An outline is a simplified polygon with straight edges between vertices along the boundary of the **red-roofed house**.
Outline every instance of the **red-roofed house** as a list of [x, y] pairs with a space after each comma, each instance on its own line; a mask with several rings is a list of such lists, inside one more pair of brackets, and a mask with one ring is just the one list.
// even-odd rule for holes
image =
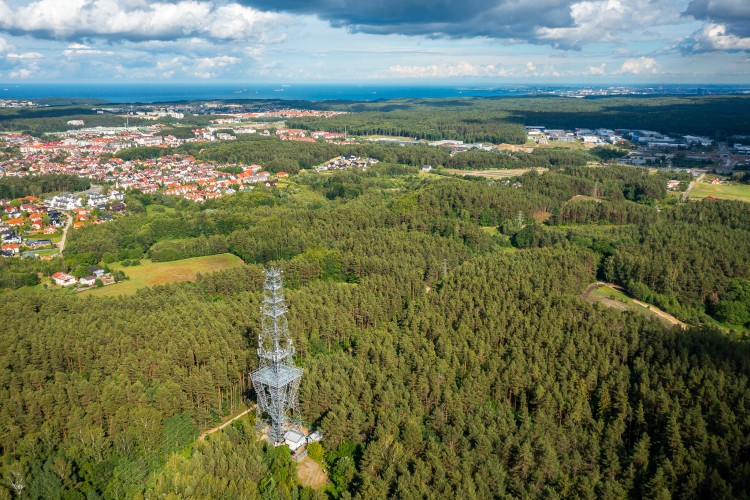
[[52, 275], [52, 279], [54, 283], [58, 285], [63, 287], [75, 285], [77, 283], [77, 279], [73, 276], [61, 272], [57, 272]]
[[20, 252], [20, 245], [18, 244], [5, 244], [0, 248], [4, 251], [11, 251], [17, 254]]

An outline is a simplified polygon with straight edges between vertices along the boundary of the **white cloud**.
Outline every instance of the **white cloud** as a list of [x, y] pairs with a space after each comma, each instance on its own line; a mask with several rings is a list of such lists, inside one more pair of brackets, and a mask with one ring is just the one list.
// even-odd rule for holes
[[63, 52], [64, 56], [79, 55], [100, 55], [104, 54], [108, 55], [112, 55], [114, 53], [111, 51], [103, 51], [89, 46], [84, 44], [78, 43], [70, 43], [67, 47]]
[[497, 65], [477, 65], [464, 61], [454, 64], [439, 64], [419, 66], [420, 65], [411, 66], [395, 65], [388, 68], [385, 76], [392, 76], [410, 78], [441, 78], [464, 77], [495, 76], [507, 76], [507, 70]]
[[597, 76], [601, 76], [606, 74], [606, 70], [605, 69], [606, 65], [607, 64], [603, 63], [599, 66], [590, 66], [587, 71], [588, 74], [591, 75]]
[[174, 71], [174, 69], [181, 66], [187, 62], [187, 58], [183, 57], [174, 57], [167, 60], [161, 60], [157, 61], [156, 65], [156, 69], [160, 71]]
[[215, 70], [219, 70], [236, 64], [240, 62], [240, 59], [232, 56], [223, 55], [223, 56], [200, 58], [195, 61], [195, 69], [194, 76], [204, 79], [211, 79], [216, 77], [216, 73]]
[[515, 77], [530, 78], [528, 77], [557, 78], [564, 76], [577, 76], [577, 72], [573, 70], [562, 72], [556, 69], [554, 65], [546, 64], [541, 67], [533, 62], [529, 62], [510, 65], [506, 64], [476, 64], [465, 61], [451, 64], [416, 65], [412, 66], [402, 65], [395, 65], [388, 67], [385, 71], [376, 73], [369, 76], [376, 78], [433, 78], [437, 79], [446, 78], [494, 78]]
[[27, 79], [31, 77], [32, 75], [32, 71], [28, 68], [21, 68], [10, 73], [9, 76], [12, 79]]
[[155, 69], [162, 78], [171, 78], [177, 76], [189, 76], [204, 79], [208, 79], [218, 77], [221, 71], [226, 70], [232, 66], [241, 62], [241, 59], [233, 56], [223, 55], [213, 57], [194, 58], [183, 56], [177, 56], [166, 59], [158, 60], [155, 64]]
[[260, 46], [254, 46], [250, 47], [246, 47], [245, 54], [249, 57], [255, 60], [259, 60], [264, 53], [266, 47]]
[[161, 2], [102, 0], [36, 0], [27, 5], [11, 9], [4, 0], [0, 0], [0, 28], [14, 34], [31, 34], [37, 37], [67, 40], [91, 37], [138, 40], [168, 40], [196, 36], [224, 40], [249, 39], [261, 39], [266, 37], [265, 30], [282, 17], [278, 14], [261, 12], [252, 8], [234, 4], [217, 6], [214, 2], [194, 0], [181, 0], [174, 2]]
[[608, 42], [622, 42], [622, 35], [628, 33], [659, 25], [684, 23], [685, 21], [680, 15], [677, 6], [678, 0], [587, 0], [573, 3], [570, 8], [570, 14], [573, 20], [573, 26], [552, 28], [542, 27], [536, 31], [540, 39], [554, 42], [562, 48], [578, 48], [585, 43]]
[[547, 78], [552, 77], [557, 78], [561, 76], [561, 73], [556, 69], [554, 65], [546, 65], [541, 69], [535, 64], [531, 62], [527, 62], [523, 71], [520, 72], [520, 75], [527, 77], [542, 77]]
[[279, 70], [283, 68], [283, 66], [279, 61], [275, 61], [264, 64], [258, 71], [258, 74], [262, 76], [267, 76], [276, 74]]
[[647, 57], [641, 57], [639, 58], [628, 59], [624, 61], [622, 66], [614, 73], [620, 75], [646, 75], [651, 74], [651, 75], [659, 73], [660, 67], [655, 59]]
[[205, 31], [211, 38], [226, 40], [236, 40], [250, 38], [256, 38], [267, 42], [267, 36], [265, 30], [265, 26], [276, 21], [280, 20], [280, 16], [271, 13], [263, 12], [236, 4], [231, 4], [218, 8], [215, 12], [212, 18], [206, 27]]
[[726, 24], [707, 23], [700, 30], [696, 32], [682, 43], [681, 48], [687, 52], [735, 51], [750, 51], [750, 37], [741, 37], [728, 32]]
[[211, 58], [210, 57], [197, 59], [196, 63], [199, 68], [221, 68], [239, 63], [240, 59], [236, 57], [223, 55]]
[[42, 59], [43, 55], [37, 52], [28, 52], [26, 53], [8, 53], [6, 56], [8, 59], [23, 60]]
[[1, 38], [0, 39], [0, 54], [3, 54], [10, 51], [14, 49], [14, 46], [8, 43], [5, 39]]

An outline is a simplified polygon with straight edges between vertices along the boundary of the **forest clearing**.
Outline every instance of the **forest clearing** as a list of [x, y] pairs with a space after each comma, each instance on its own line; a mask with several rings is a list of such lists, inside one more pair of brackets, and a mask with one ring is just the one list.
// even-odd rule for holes
[[586, 300], [593, 303], [599, 303], [607, 307], [623, 311], [629, 310], [645, 316], [657, 319], [668, 326], [680, 325], [684, 329], [688, 327], [687, 324], [679, 320], [670, 314], [665, 312], [654, 306], [629, 297], [623, 292], [622, 288], [616, 285], [597, 282], [587, 287], [582, 296]]

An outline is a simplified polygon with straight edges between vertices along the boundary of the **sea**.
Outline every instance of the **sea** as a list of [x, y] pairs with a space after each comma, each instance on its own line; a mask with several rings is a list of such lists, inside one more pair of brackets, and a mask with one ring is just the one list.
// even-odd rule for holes
[[640, 86], [582, 85], [440, 85], [370, 84], [277, 84], [203, 83], [197, 84], [177, 83], [0, 83], [0, 99], [14, 99], [29, 100], [52, 97], [100, 99], [112, 103], [146, 103], [217, 100], [270, 99], [316, 101], [342, 100], [347, 101], [370, 101], [399, 98], [501, 97], [506, 96], [557, 95], [568, 97], [584, 97], [616, 95], [685, 95], [750, 94], [750, 85], [644, 85]]

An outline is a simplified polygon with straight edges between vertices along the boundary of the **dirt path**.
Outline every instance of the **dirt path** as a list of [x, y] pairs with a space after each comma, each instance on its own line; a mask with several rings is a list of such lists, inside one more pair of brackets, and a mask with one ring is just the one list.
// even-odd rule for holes
[[[591, 292], [595, 289], [601, 286], [608, 286], [624, 294], [634, 303], [649, 310], [652, 313], [658, 316], [671, 325], [679, 325], [682, 329], [686, 329], [689, 325], [681, 321], [672, 315], [654, 306], [636, 299], [629, 296], [623, 288], [618, 285], [611, 283], [597, 282], [588, 286], [582, 295], [583, 299], [587, 299]], [[603, 303], [609, 307], [613, 307], [619, 310], [624, 310], [626, 306], [617, 302], [608, 300]]]
[[[320, 464], [308, 457], [304, 457], [297, 465], [298, 475], [301, 484], [315, 489], [322, 489], [328, 482], [328, 477], [326, 472]], [[236, 420], [242, 417], [255, 409], [254, 403], [247, 409], [223, 423], [217, 426], [202, 432], [198, 438], [199, 442], [203, 440], [209, 435], [223, 429]], [[302, 430], [306, 435], [310, 432], [306, 429]]]
[[635, 303], [644, 307], [645, 307], [655, 314], [667, 321], [673, 325], [679, 325], [683, 329], [687, 329], [689, 325], [681, 321], [675, 317], [668, 313], [652, 305], [643, 302], [638, 300], [631, 297], [631, 300]]
[[213, 428], [207, 430], [201, 433], [198, 439], [203, 441], [207, 435], [214, 433], [226, 427], [236, 420], [240, 418], [248, 413], [254, 409], [254, 405], [227, 421]]
[[706, 174], [701, 174], [697, 179], [689, 183], [688, 187], [687, 188], [684, 192], [681, 197], [681, 201], [683, 201], [687, 200], [690, 192], [693, 188], [697, 182], [701, 181], [705, 175]]
[[65, 246], [68, 231], [73, 221], [73, 217], [69, 214], [67, 216], [67, 222], [65, 227], [63, 231], [62, 239], [59, 243], [59, 254], [62, 256]]

